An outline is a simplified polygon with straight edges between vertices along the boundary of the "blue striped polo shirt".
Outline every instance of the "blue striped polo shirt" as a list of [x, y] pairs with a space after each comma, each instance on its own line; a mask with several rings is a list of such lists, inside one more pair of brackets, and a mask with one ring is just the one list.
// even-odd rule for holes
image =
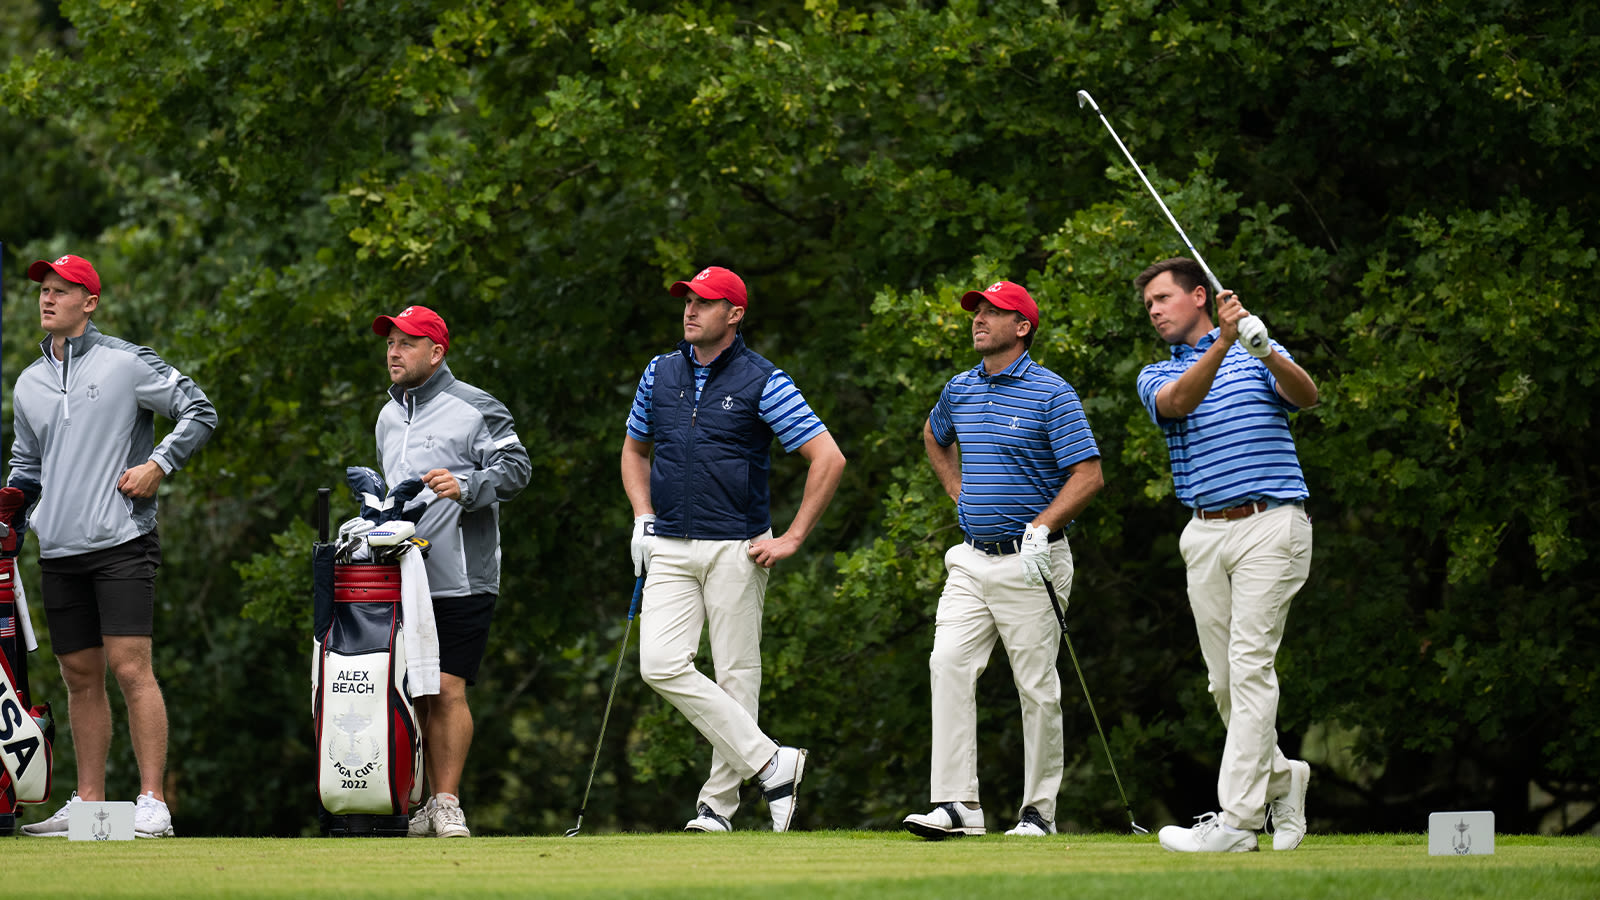
[[[1174, 381], [1198, 361], [1221, 332], [1216, 327], [1195, 345], [1173, 344], [1170, 359], [1144, 366], [1137, 379], [1137, 391], [1152, 419], [1165, 433], [1177, 499], [1191, 508], [1215, 511], [1266, 498], [1297, 502], [1309, 496], [1289, 427], [1288, 413], [1299, 409], [1282, 398], [1276, 390], [1277, 380], [1262, 361], [1252, 356], [1239, 342], [1230, 347], [1206, 396], [1194, 411], [1182, 419], [1166, 419], [1156, 412], [1156, 395], [1163, 386]], [[1282, 346], [1274, 340], [1271, 347], [1291, 359]]]
[[[780, 369], [774, 369], [764, 386], [759, 408], [760, 417], [772, 430], [786, 452], [793, 452], [826, 429], [820, 419], [816, 416], [791, 378]], [[627, 434], [640, 442], [653, 441], [652, 400], [656, 365], [661, 358], [676, 355], [678, 351], [652, 358], [641, 377], [626, 424]], [[710, 366], [697, 364], [693, 366], [697, 404], [710, 371]]]
[[931, 433], [940, 446], [960, 444], [961, 488], [957, 506], [962, 532], [977, 541], [994, 542], [1019, 539], [1033, 519], [1057, 497], [1069, 476], [1068, 467], [1101, 456], [1075, 390], [1058, 375], [1035, 362], [1025, 352], [1008, 367], [995, 375], [986, 374], [982, 363], [950, 380], [929, 415]]

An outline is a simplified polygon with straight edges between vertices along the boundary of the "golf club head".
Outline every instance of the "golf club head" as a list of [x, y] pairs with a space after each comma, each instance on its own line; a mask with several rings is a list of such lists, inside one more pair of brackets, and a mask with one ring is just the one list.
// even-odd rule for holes
[[1085, 90], [1079, 90], [1076, 95], [1080, 109], [1087, 105], [1092, 108], [1098, 113], [1100, 112], [1099, 108], [1089, 93]]
[[1145, 828], [1130, 820], [1132, 823], [1132, 829], [1135, 834], [1148, 835], [1150, 832]]
[[570, 829], [565, 832], [565, 837], [573, 837], [578, 835], [581, 830], [582, 815], [580, 814], [574, 828]]

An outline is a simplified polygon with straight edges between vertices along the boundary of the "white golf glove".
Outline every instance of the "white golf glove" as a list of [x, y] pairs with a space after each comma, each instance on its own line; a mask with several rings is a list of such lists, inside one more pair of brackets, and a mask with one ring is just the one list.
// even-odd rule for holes
[[650, 536], [646, 534], [646, 525], [654, 522], [657, 517], [653, 514], [643, 514], [635, 518], [630, 548], [636, 578], [643, 575], [649, 566], [651, 554]]
[[1023, 569], [1025, 583], [1031, 586], [1041, 586], [1052, 579], [1050, 560], [1049, 529], [1042, 524], [1026, 528], [1022, 541], [1019, 555]]
[[1264, 323], [1258, 316], [1250, 315], [1239, 321], [1238, 326], [1239, 339], [1249, 353], [1258, 358], [1263, 358], [1269, 355], [1272, 351], [1267, 328]]

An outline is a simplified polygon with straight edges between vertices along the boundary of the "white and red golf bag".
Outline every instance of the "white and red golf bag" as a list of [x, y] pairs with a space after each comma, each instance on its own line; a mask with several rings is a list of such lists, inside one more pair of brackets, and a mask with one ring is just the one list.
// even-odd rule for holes
[[24, 597], [19, 596], [15, 558], [0, 556], [0, 837], [14, 834], [18, 804], [44, 803], [49, 799], [52, 779], [54, 727], [49, 705], [33, 703], [30, 692], [27, 664], [29, 630]]
[[410, 808], [420, 801], [423, 780], [421, 736], [408, 682], [400, 564], [336, 561], [335, 545], [326, 541], [325, 513], [321, 541], [314, 546], [314, 635], [312, 669], [313, 709], [318, 765], [317, 783], [323, 832], [331, 836], [406, 836]]

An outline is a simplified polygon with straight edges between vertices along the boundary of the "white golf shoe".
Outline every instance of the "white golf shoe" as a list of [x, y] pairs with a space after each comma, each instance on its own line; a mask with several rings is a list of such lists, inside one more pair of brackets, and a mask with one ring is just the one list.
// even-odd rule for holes
[[427, 800], [412, 813], [408, 823], [408, 837], [434, 837], [433, 815], [435, 808], [434, 798], [430, 796]]
[[444, 838], [470, 837], [470, 831], [467, 826], [464, 813], [460, 807], [458, 799], [455, 795], [441, 793], [434, 796], [434, 807], [431, 819], [435, 837]]
[[1290, 759], [1291, 785], [1287, 794], [1270, 802], [1268, 806], [1268, 819], [1272, 833], [1274, 851], [1292, 850], [1298, 847], [1304, 838], [1307, 830], [1306, 799], [1311, 773], [1309, 763]]
[[928, 840], [940, 840], [947, 837], [980, 836], [986, 833], [982, 809], [968, 809], [960, 802], [944, 802], [926, 814], [911, 814], [902, 821], [907, 830]]
[[1161, 846], [1170, 851], [1179, 852], [1253, 852], [1259, 850], [1255, 832], [1230, 828], [1224, 824], [1217, 813], [1208, 813], [1197, 818], [1196, 824], [1189, 828], [1171, 825], [1161, 828], [1158, 836]]
[[729, 819], [717, 813], [705, 803], [699, 803], [697, 811], [697, 816], [686, 823], [683, 830], [691, 832], [717, 833], [731, 832], [731, 823]]
[[141, 795], [136, 800], [134, 816], [134, 834], [136, 838], [150, 838], [171, 837], [175, 834], [169, 809], [164, 801], [156, 799], [152, 791]]
[[69, 800], [65, 803], [50, 817], [41, 821], [21, 826], [21, 833], [33, 836], [55, 836], [66, 837], [68, 833], [68, 823], [70, 811], [74, 804], [82, 802], [75, 790]]
[[796, 805], [796, 795], [803, 776], [808, 753], [807, 749], [780, 746], [773, 759], [770, 773], [759, 779], [760, 788], [768, 802], [774, 832], [786, 832], [792, 823]]
[[1053, 822], [1046, 821], [1034, 806], [1026, 806], [1022, 811], [1017, 825], [1004, 833], [1009, 836], [1043, 836], [1057, 833]]

